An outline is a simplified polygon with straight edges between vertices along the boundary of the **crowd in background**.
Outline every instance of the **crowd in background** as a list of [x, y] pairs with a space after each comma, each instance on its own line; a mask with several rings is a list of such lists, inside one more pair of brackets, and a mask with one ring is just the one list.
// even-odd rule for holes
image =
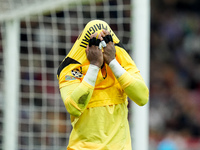
[[152, 150], [156, 149], [161, 150], [169, 149], [170, 150], [198, 150], [200, 147], [200, 76], [200, 1], [196, 0], [151, 0], [151, 47], [150, 96], [150, 116], [149, 120], [150, 134], [150, 146]]

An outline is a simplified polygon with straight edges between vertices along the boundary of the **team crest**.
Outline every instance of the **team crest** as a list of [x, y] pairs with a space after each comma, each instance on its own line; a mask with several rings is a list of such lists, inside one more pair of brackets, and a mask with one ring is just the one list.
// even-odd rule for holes
[[72, 75], [77, 78], [80, 78], [84, 75], [77, 69], [75, 69], [71, 71]]

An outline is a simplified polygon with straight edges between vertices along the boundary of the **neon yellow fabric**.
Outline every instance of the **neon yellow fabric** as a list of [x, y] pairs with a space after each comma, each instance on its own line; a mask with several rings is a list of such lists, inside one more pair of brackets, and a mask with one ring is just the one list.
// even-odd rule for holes
[[[140, 74], [138, 73], [140, 72], [134, 73], [136, 74], [132, 76], [127, 72], [125, 72], [118, 80], [120, 84], [124, 90], [125, 92], [131, 100], [132, 100], [137, 104], [140, 106], [141, 106], [145, 105], [148, 101], [149, 93], [149, 91], [144, 82]], [[134, 80], [133, 78], [134, 76]], [[133, 82], [130, 82], [131, 81]]]
[[70, 86], [66, 86], [60, 89], [61, 96], [68, 112], [72, 115], [77, 117], [81, 115], [81, 114], [87, 106], [88, 103], [92, 95], [94, 89], [95, 88], [84, 81], [84, 80], [80, 83], [71, 84]]
[[[72, 114], [71, 118], [71, 122], [73, 127], [70, 137], [69, 144], [67, 150], [80, 150], [78, 149], [85, 150], [111, 150], [115, 149], [122, 150], [131, 150], [131, 142], [128, 122], [127, 117], [128, 113], [127, 106], [128, 103], [125, 96], [125, 101], [119, 104], [115, 105], [107, 105], [99, 107], [92, 107], [85, 109], [86, 108], [81, 106], [77, 109], [78, 104], [76, 100], [79, 98], [74, 98], [77, 105], [75, 106], [65, 97], [70, 97], [71, 93], [79, 88], [81, 92], [75, 96], [79, 97], [85, 93], [89, 92], [94, 94], [98, 93], [97, 97], [100, 95], [105, 95], [99, 91], [93, 90], [92, 86], [89, 88], [87, 84], [81, 84], [85, 82], [84, 82], [80, 83], [71, 84], [62, 88], [61, 89], [61, 94], [64, 100], [65, 99], [64, 104], [68, 103], [72, 107], [68, 108], [68, 112]], [[138, 89], [134, 86], [137, 82], [137, 80], [130, 83], [126, 81], [130, 74], [124, 73], [119, 79], [124, 88], [129, 90], [132, 88]], [[111, 96], [116, 94], [106, 89], [105, 93]], [[132, 94], [134, 92], [130, 92], [131, 97], [138, 94]], [[140, 79], [142, 77], [136, 73], [135, 76], [139, 76]], [[143, 94], [141, 93], [146, 91], [141, 91], [140, 94]], [[86, 103], [87, 105], [88, 100], [87, 98]], [[86, 91], [83, 94], [82, 91]], [[118, 101], [118, 98], [114, 100]]]
[[[61, 93], [61, 95], [67, 110], [71, 115], [71, 123], [73, 127], [70, 137], [68, 148], [68, 150], [119, 150], [131, 150], [131, 144], [130, 135], [127, 117], [128, 112], [127, 105], [127, 96], [128, 96], [139, 105], [145, 105], [148, 101], [148, 90], [135, 64], [125, 50], [117, 45], [120, 41], [118, 39], [110, 28], [104, 21], [95, 20], [88, 23], [83, 31], [80, 35], [66, 58], [71, 58], [74, 60], [68, 62], [58, 74], [59, 85]], [[104, 28], [110, 31], [115, 44], [116, 54], [116, 59], [126, 71], [122, 76], [117, 79], [115, 77], [108, 65], [106, 64], [99, 70], [95, 87], [92, 87], [83, 80], [89, 66], [89, 63], [86, 57], [85, 50], [89, 40], [88, 36], [97, 31], [99, 33]], [[77, 77], [71, 71], [75, 69], [77, 70], [83, 75]]]
[[127, 107], [127, 100], [125, 103], [114, 105], [99, 107], [95, 107], [87, 109], [84, 112], [79, 118], [73, 117], [72, 118], [73, 122], [74, 120], [73, 126], [73, 130], [72, 130], [67, 150], [131, 150], [131, 141], [128, 122], [127, 117], [128, 112]]
[[[119, 40], [106, 22], [99, 20], [95, 20], [91, 21], [87, 24], [82, 32], [77, 39], [69, 53], [66, 57], [65, 59], [69, 57], [70, 58], [72, 58], [78, 61], [80, 63], [78, 64], [71, 64], [65, 67], [57, 77], [59, 81], [59, 84], [60, 88], [66, 85], [65, 75], [70, 74], [71, 76], [71, 70], [76, 69], [74, 68], [83, 69], [83, 75], [85, 75], [86, 72], [88, 68], [89, 62], [86, 56], [85, 50], [87, 45], [88, 45], [90, 37], [90, 35], [96, 32], [100, 33], [103, 29], [105, 29], [109, 31], [111, 33], [113, 40], [114, 43], [119, 43]], [[100, 71], [98, 77], [102, 76]], [[100, 83], [102, 79], [103, 81], [103, 78], [99, 79], [99, 81]], [[81, 80], [82, 80], [84, 76], [81, 78]]]
[[[108, 105], [117, 104], [124, 102], [127, 96], [124, 92], [111, 70], [107, 64], [105, 64], [103, 68], [100, 70], [98, 74], [96, 83], [94, 93], [92, 97], [87, 106], [87, 108], [92, 107], [96, 107]], [[116, 50], [117, 50], [116, 54], [116, 58], [117, 60], [121, 65], [124, 69], [130, 73], [130, 75], [133, 75], [138, 72], [139, 74], [139, 71], [134, 63], [126, 51], [121, 48], [117, 46], [115, 46]], [[83, 79], [86, 73], [89, 66], [90, 65], [85, 65], [80, 68], [80, 66], [78, 70], [82, 70], [83, 77], [79, 78], [75, 79], [77, 80], [69, 80], [61, 81], [60, 89], [61, 87], [67, 86], [75, 82], [81, 82]], [[62, 74], [72, 76], [71, 70], [69, 71], [62, 71]], [[131, 79], [126, 81], [131, 82], [132, 82], [132, 79], [128, 78]], [[74, 65], [69, 65], [72, 66]]]

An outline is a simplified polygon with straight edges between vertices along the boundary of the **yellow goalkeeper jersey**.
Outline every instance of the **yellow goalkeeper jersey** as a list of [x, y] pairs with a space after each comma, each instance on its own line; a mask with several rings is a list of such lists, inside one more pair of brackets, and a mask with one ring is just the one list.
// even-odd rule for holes
[[67, 150], [131, 150], [131, 141], [129, 129], [129, 125], [127, 119], [128, 110], [127, 109], [127, 102], [125, 102], [120, 104], [114, 105], [108, 105], [100, 107], [95, 107], [86, 109], [82, 115], [78, 118], [74, 118], [73, 129], [70, 137], [69, 144], [67, 148]]
[[[120, 42], [108, 25], [104, 22], [99, 20], [95, 20], [88, 23], [72, 48], [70, 52], [60, 65], [57, 74], [61, 95], [62, 98], [67, 110], [71, 115], [71, 123], [73, 127], [71, 133], [67, 150], [131, 150], [131, 142], [128, 122], [127, 95], [132, 100], [139, 105], [147, 104], [149, 92], [134, 62], [133, 61], [124, 49]], [[89, 66], [89, 63], [86, 57], [85, 50], [88, 40], [89, 35], [93, 34], [94, 30], [98, 32], [102, 30], [102, 28], [109, 30], [113, 38], [116, 51], [116, 59], [119, 63], [126, 71], [122, 76], [117, 79], [116, 78], [107, 64], [103, 65], [98, 74], [95, 88], [83, 80]]]

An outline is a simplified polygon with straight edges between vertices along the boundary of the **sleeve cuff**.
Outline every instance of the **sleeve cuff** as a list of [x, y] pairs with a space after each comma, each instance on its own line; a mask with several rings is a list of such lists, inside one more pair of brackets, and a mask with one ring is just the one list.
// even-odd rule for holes
[[89, 84], [94, 87], [96, 82], [97, 76], [100, 68], [94, 65], [90, 64], [86, 74], [84, 78], [85, 79], [83, 80]]
[[[126, 72], [119, 78], [118, 79], [118, 80], [123, 89], [124, 89], [129, 86], [132, 82], [133, 80], [132, 81], [132, 76], [127, 72]], [[134, 81], [134, 83], [135, 83], [135, 82]]]
[[118, 78], [123, 75], [126, 71], [118, 62], [116, 59], [113, 59], [109, 64], [109, 66], [114, 74], [116, 78]]

